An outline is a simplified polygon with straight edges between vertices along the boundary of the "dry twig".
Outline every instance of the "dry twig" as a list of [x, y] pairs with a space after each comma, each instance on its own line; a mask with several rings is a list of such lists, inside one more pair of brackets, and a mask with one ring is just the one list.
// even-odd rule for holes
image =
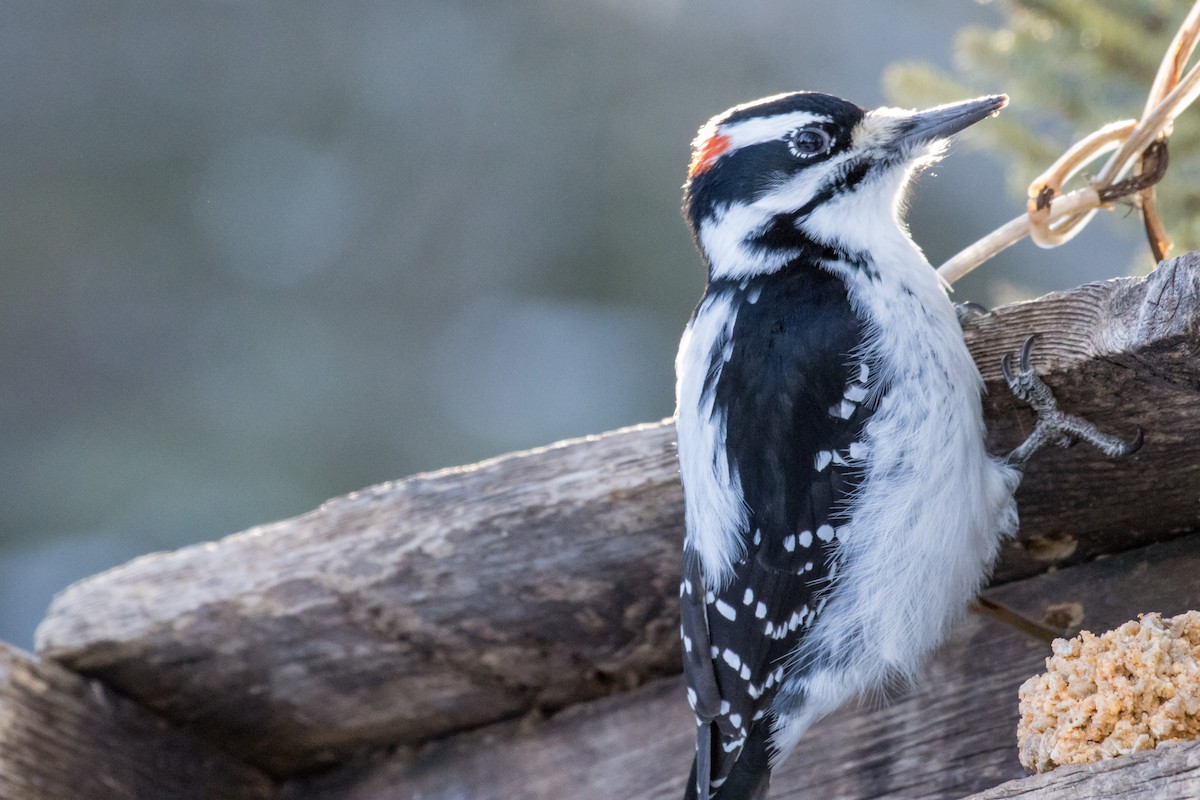
[[[1150, 90], [1141, 121], [1131, 120], [1109, 124], [1077, 143], [1029, 185], [1027, 211], [955, 255], [937, 270], [950, 284], [1027, 235], [1041, 247], [1055, 247], [1072, 239], [1100, 208], [1107, 208], [1118, 199], [1130, 197], [1143, 216], [1145, 230], [1156, 261], [1168, 256], [1170, 242], [1158, 212], [1154, 186], [1167, 169], [1167, 140], [1174, 121], [1200, 94], [1200, 64], [1195, 65], [1184, 75], [1184, 68], [1200, 40], [1200, 0], [1196, 2], [1169, 47]], [[1063, 185], [1098, 157], [1116, 150], [1087, 186], [1062, 194]]]

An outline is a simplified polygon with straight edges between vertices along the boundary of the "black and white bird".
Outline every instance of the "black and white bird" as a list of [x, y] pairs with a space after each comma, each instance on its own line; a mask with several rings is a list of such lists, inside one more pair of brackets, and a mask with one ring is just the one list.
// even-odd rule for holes
[[681, 592], [682, 634], [688, 697], [697, 717], [696, 753], [687, 798], [742, 800], [765, 798], [771, 772], [813, 723], [855, 696], [911, 677], [980, 590], [1004, 538], [1016, 530], [1015, 492], [1024, 460], [1041, 444], [1067, 433], [1089, 439], [1117, 454], [1127, 447], [1053, 408], [1053, 398], [1029, 368], [1027, 348], [1016, 375], [1004, 364], [1014, 390], [1034, 405], [1041, 418], [1035, 436], [1006, 459], [987, 453], [981, 406], [982, 382], [944, 284], [909, 236], [901, 219], [904, 191], [915, 171], [939, 157], [949, 136], [1001, 110], [1008, 98], [996, 95], [918, 112], [884, 108], [870, 111], [829, 95], [798, 91], [738, 106], [712, 119], [699, 131], [684, 193], [684, 212], [708, 267], [708, 286], [684, 333], [677, 358], [677, 434], [687, 527]]

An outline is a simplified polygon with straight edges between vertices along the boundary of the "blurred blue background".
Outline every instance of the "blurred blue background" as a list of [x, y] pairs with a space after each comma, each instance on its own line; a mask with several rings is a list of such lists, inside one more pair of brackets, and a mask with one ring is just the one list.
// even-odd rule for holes
[[[969, 0], [683, 2], [679, 0], [516, 0], [500, 4], [415, 0], [405, 2], [6, 0], [0, 17], [0, 637], [25, 647], [52, 594], [74, 580], [149, 551], [173, 548], [306, 511], [331, 496], [389, 479], [671, 414], [673, 348], [702, 286], [702, 271], [677, 207], [691, 139], [705, 118], [737, 102], [792, 88], [822, 89], [868, 105], [883, 104], [879, 74], [893, 60], [918, 58], [951, 68], [953, 32], [966, 23], [999, 24], [997, 11]], [[919, 186], [910, 214], [914, 234], [936, 264], [1020, 210], [1004, 190], [1003, 165], [961, 146]], [[957, 297], [995, 304], [1126, 271], [1137, 225], [1103, 221], [1064, 252], [1019, 247], [958, 285]]]

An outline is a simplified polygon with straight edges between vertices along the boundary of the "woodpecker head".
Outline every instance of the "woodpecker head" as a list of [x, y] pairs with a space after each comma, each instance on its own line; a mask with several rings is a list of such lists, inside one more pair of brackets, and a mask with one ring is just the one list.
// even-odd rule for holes
[[708, 121], [693, 143], [693, 156], [684, 190], [684, 212], [709, 266], [710, 278], [739, 278], [772, 272], [804, 254], [840, 252], [856, 256], [868, 252], [879, 236], [906, 236], [900, 216], [904, 190], [915, 170], [938, 159], [950, 136], [1006, 106], [1007, 96], [990, 96], [917, 112], [883, 107], [870, 111], [836, 97], [813, 92], [797, 92], [770, 97], [732, 108]]

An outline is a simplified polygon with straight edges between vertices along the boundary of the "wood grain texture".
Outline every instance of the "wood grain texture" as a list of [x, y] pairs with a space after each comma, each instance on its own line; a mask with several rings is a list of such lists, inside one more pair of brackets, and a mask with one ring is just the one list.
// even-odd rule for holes
[[266, 800], [274, 795], [274, 785], [262, 773], [239, 763], [193, 735], [174, 728], [102, 686], [8, 646], [0, 645], [0, 796], [6, 800], [184, 800]]
[[[382, 800], [395, 797], [419, 797], [423, 800], [536, 800], [625, 798], [629, 800], [678, 800], [691, 759], [692, 723], [680, 680], [672, 677], [615, 697], [575, 706], [549, 719], [503, 723], [391, 756], [353, 763], [328, 774], [290, 782], [281, 789], [281, 800]], [[847, 708], [817, 725], [777, 773], [772, 785], [772, 800], [814, 798], [956, 799], [1026, 776], [1017, 756], [1018, 687], [1026, 678], [1043, 670], [1048, 648], [980, 617], [969, 617], [928, 667], [920, 686], [885, 708]], [[1172, 614], [1200, 606], [1200, 534], [1012, 583], [989, 592], [996, 598], [1037, 618], [1049, 607], [1068, 601], [1082, 605], [1085, 629], [1106, 630], [1149, 610]], [[1159, 778], [1168, 782], [1176, 761], [1164, 761]], [[1097, 769], [1115, 770], [1121, 759]], [[1074, 797], [1064, 792], [1046, 797]], [[1079, 794], [1083, 797], [1125, 795]]]
[[[383, 485], [331, 501], [308, 514], [194, 548], [146, 557], [70, 587], [56, 598], [38, 633], [38, 652], [116, 686], [166, 717], [195, 727], [238, 754], [281, 775], [311, 769], [377, 744], [416, 744], [535, 710], [550, 711], [679, 671], [676, 588], [682, 527], [682, 503], [670, 425], [659, 422]], [[1001, 582], [1178, 534], [1200, 518], [1200, 357], [1200, 258], [1190, 256], [1164, 265], [1147, 280], [1120, 279], [997, 310], [972, 324], [967, 337], [988, 381], [987, 412], [997, 453], [1015, 444], [1032, 417], [1009, 398], [998, 377], [998, 359], [1032, 332], [1042, 333], [1035, 361], [1068, 409], [1088, 415], [1108, 430], [1131, 433], [1137, 423], [1146, 429], [1146, 446], [1133, 458], [1112, 462], [1085, 446], [1039, 454], [1020, 493], [1022, 538], [1006, 548], [996, 578]]]
[[964, 800], [1115, 800], [1194, 800], [1200, 796], [1200, 742], [1167, 743], [1154, 750], [1088, 765], [1061, 767], [1049, 773], [1006, 783]]

